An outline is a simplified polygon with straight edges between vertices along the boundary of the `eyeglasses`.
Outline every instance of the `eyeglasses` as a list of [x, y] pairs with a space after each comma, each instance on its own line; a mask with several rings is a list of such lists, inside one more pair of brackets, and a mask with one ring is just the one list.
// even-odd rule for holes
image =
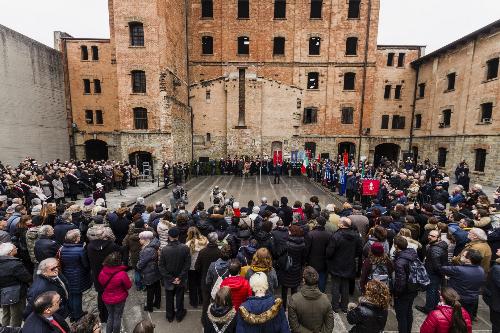
[[61, 267], [57, 266], [53, 266], [55, 267], [50, 268], [49, 271], [53, 272], [59, 269]]

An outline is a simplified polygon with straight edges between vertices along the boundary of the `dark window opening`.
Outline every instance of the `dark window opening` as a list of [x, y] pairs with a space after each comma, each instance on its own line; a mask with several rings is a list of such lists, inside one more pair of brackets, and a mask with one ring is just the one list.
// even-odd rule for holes
[[101, 83], [99, 79], [94, 79], [94, 93], [96, 94], [100, 94], [101, 92]]
[[404, 67], [405, 55], [405, 53], [399, 53], [398, 56], [398, 60], [397, 67]]
[[322, 17], [322, 9], [323, 1], [321, 0], [311, 0], [310, 17], [312, 19], [321, 19]]
[[396, 85], [395, 89], [395, 93], [394, 98], [396, 99], [400, 99], [401, 97], [401, 95], [402, 85]]
[[487, 153], [485, 149], [476, 149], [475, 152], [475, 166], [474, 171], [480, 172], [484, 172], [485, 168], [486, 159], [486, 155]]
[[438, 149], [438, 166], [442, 168], [443, 168], [446, 166], [447, 152], [447, 148], [444, 148], [442, 147]]
[[392, 129], [404, 129], [405, 127], [405, 116], [393, 115], [392, 122]]
[[360, 0], [349, 0], [348, 14], [348, 18], [359, 18], [360, 16]]
[[144, 35], [143, 24], [139, 22], [131, 22], [130, 24], [129, 22], [130, 40], [130, 45], [133, 46], [144, 46]]
[[92, 56], [92, 60], [96, 61], [99, 60], [99, 56], [98, 47], [96, 46], [91, 46]]
[[81, 47], [81, 60], [88, 60], [88, 50], [87, 46], [83, 45]]
[[354, 110], [354, 108], [350, 107], [343, 107], [341, 111], [341, 123], [344, 124], [353, 124], [353, 120], [354, 114], [353, 116]]
[[348, 37], [346, 41], [346, 50], [345, 54], [348, 55], [357, 55], [358, 38], [356, 37]]
[[384, 99], [390, 99], [392, 87], [391, 85], [386, 85], [384, 91]]
[[211, 94], [210, 90], [206, 90], [206, 100], [210, 100], [211, 98]]
[[285, 38], [283, 37], [275, 37], [273, 41], [273, 55], [284, 55], [285, 53]]
[[238, 0], [238, 18], [249, 18], [249, 0]]
[[393, 52], [389, 53], [388, 52], [387, 62], [387, 66], [391, 66], [392, 67], [394, 63], [394, 59], [395, 53], [391, 53]]
[[211, 0], [201, 0], [201, 6], [202, 8], [201, 13], [201, 17], [204, 18], [212, 18], [213, 16], [213, 1]]
[[419, 98], [424, 98], [425, 94], [425, 89], [426, 85], [425, 83], [421, 83], [418, 85], [419, 93]]
[[381, 124], [381, 129], [388, 129], [389, 123], [389, 115], [382, 115]]
[[355, 80], [356, 74], [352, 72], [349, 72], [344, 74], [344, 81], [343, 90], [355, 90]]
[[146, 76], [144, 71], [135, 70], [131, 72], [132, 80], [132, 92], [135, 93], [146, 93]]
[[447, 75], [447, 80], [448, 84], [447, 86], [447, 90], [450, 91], [455, 89], [456, 73], [451, 73]]
[[147, 110], [144, 108], [135, 108], [133, 109], [134, 123], [134, 128], [137, 129], [148, 129], [148, 125]]
[[274, 18], [277, 19], [282, 19], [286, 18], [286, 0], [275, 0], [274, 5]]
[[320, 55], [320, 51], [321, 39], [320, 37], [310, 37], [309, 42], [309, 55]]
[[83, 80], [84, 86], [84, 93], [86, 94], [90, 94], [91, 92], [91, 83], [89, 79], [85, 79]]
[[94, 122], [93, 111], [91, 110], [85, 110], [85, 120], [87, 124], [93, 124]]
[[213, 37], [211, 36], [202, 36], [202, 54], [209, 55], [213, 54]]
[[103, 117], [102, 110], [96, 110], [95, 113], [95, 118], [96, 124], [101, 125], [103, 124]]
[[206, 141], [209, 142], [211, 141], [211, 133], [206, 133]]
[[239, 68], [238, 71], [239, 76], [238, 91], [238, 109], [239, 113], [238, 120], [238, 126], [245, 126], [245, 114], [246, 108], [245, 110], [246, 102], [246, 69], [244, 68]]
[[487, 75], [486, 79], [489, 80], [493, 79], [498, 77], [499, 61], [499, 58], [494, 58], [496, 59], [491, 59], [487, 61]]
[[303, 121], [304, 124], [309, 124], [318, 122], [317, 121], [317, 108], [311, 107], [307, 107], [309, 108], [304, 108]]
[[450, 127], [451, 123], [451, 115], [452, 113], [450, 109], [447, 109], [442, 111], [440, 122], [440, 128], [449, 127]]
[[417, 114], [416, 116], [415, 114], [415, 122], [414, 127], [415, 129], [419, 129], [421, 128], [422, 120], [422, 116], [421, 114]]
[[309, 72], [308, 75], [307, 89], [318, 89], [319, 87], [319, 73], [317, 72]]
[[238, 37], [238, 54], [243, 55], [248, 55], [249, 53], [249, 46], [250, 42], [249, 37], [245, 36], [240, 36], [242, 37]]
[[489, 123], [491, 122], [493, 107], [493, 103], [484, 103], [482, 104], [481, 105], [481, 120], [480, 118], [481, 123]]

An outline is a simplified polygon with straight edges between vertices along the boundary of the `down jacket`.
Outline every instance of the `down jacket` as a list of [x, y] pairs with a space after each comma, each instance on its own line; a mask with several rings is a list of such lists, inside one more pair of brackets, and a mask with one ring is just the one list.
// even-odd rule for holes
[[411, 248], [407, 248], [399, 252], [396, 252], [394, 262], [394, 282], [393, 293], [395, 297], [409, 293], [408, 292], [408, 280], [409, 264], [419, 259], [415, 250]]
[[300, 290], [289, 298], [288, 315], [289, 324], [292, 332], [307, 332], [330, 333], [333, 331], [334, 325], [334, 314], [331, 303], [326, 295], [320, 291], [317, 287], [307, 286], [303, 286]]
[[25, 319], [33, 310], [32, 307], [33, 303], [38, 296], [43, 293], [49, 291], [56, 291], [60, 295], [61, 299], [60, 307], [57, 313], [64, 318], [68, 317], [69, 311], [67, 287], [68, 283], [65, 277], [61, 273], [58, 279], [49, 278], [42, 275], [38, 275], [31, 286], [28, 291], [27, 298], [27, 305], [24, 314]]
[[343, 228], [336, 231], [330, 238], [326, 253], [328, 260], [328, 269], [331, 275], [347, 278], [354, 278], [356, 274], [356, 266], [355, 259], [359, 257], [360, 258], [362, 254], [362, 241], [357, 229], [348, 228]]
[[100, 273], [98, 278], [99, 282], [104, 290], [102, 297], [104, 304], [117, 304], [123, 302], [127, 299], [128, 295], [128, 289], [130, 289], [132, 285], [131, 281], [126, 271], [126, 266], [123, 265], [119, 266], [104, 266]]
[[64, 244], [60, 252], [60, 259], [63, 275], [68, 279], [68, 292], [77, 294], [89, 289], [92, 284], [90, 272], [90, 266], [87, 255], [86, 250], [83, 246], [83, 244]]
[[352, 333], [378, 333], [383, 331], [385, 327], [387, 319], [388, 313], [387, 309], [384, 309], [371, 303], [366, 300], [362, 299], [356, 308], [350, 310], [347, 314], [347, 320], [349, 324], [354, 325], [349, 332]]
[[[420, 328], [420, 333], [448, 333], [451, 325], [453, 310], [451, 306], [445, 305], [438, 305], [437, 308], [429, 313], [424, 322]], [[466, 323], [468, 333], [472, 333], [472, 326], [470, 317], [466, 310], [462, 307], [462, 315]]]
[[236, 333], [258, 333], [262, 332], [271, 333], [290, 333], [290, 330], [281, 299], [275, 299], [273, 295], [267, 294], [263, 297], [257, 297], [253, 296], [248, 298], [240, 307], [238, 312]]
[[140, 273], [142, 278], [142, 283], [145, 285], [151, 285], [157, 281], [159, 281], [161, 278], [160, 272], [158, 266], [158, 250], [160, 246], [160, 242], [157, 238], [153, 238], [148, 245], [142, 249], [139, 255], [139, 259], [137, 263], [137, 269]]

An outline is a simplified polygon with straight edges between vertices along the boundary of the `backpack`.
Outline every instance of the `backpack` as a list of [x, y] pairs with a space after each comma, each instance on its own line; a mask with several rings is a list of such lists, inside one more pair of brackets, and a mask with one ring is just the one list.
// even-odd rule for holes
[[387, 266], [381, 263], [377, 264], [372, 264], [372, 269], [370, 274], [368, 278], [368, 280], [376, 280], [385, 284], [390, 288], [391, 288], [391, 286], [392, 280], [388, 270]]
[[228, 271], [225, 272], [221, 275], [218, 273], [216, 268], [214, 267], [216, 273], [218, 277], [213, 287], [212, 286], [211, 295], [212, 299], [215, 299], [217, 293], [220, 289], [221, 284], [224, 279], [223, 277]]
[[424, 266], [420, 260], [416, 259], [415, 261], [409, 262], [408, 267], [408, 272], [407, 287], [410, 292], [420, 291], [424, 291], [430, 283], [430, 279], [426, 270]]

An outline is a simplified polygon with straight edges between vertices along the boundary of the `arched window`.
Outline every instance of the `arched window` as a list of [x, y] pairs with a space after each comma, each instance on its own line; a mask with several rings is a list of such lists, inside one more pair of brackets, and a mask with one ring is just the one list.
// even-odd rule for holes
[[144, 33], [143, 24], [140, 22], [130, 22], [129, 24], [130, 40], [130, 45], [133, 46], [144, 46]]
[[134, 123], [134, 128], [137, 129], [148, 129], [148, 123], [147, 110], [144, 108], [138, 107], [133, 109]]
[[135, 93], [146, 93], [146, 76], [144, 71], [139, 70], [135, 70], [131, 72], [132, 82], [132, 92]]

